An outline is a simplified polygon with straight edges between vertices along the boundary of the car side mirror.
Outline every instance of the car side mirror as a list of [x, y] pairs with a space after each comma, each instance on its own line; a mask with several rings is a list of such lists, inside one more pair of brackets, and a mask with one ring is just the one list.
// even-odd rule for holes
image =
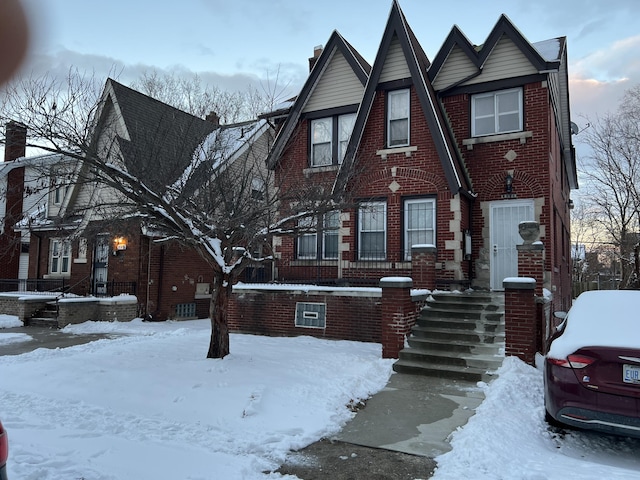
[[566, 318], [567, 314], [567, 312], [563, 311], [558, 311], [554, 312], [554, 317], [560, 319], [560, 320], [564, 320]]

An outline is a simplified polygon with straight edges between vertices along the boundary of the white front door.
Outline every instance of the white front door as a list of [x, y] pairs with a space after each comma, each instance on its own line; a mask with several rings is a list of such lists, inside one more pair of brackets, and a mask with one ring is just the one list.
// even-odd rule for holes
[[523, 243], [518, 230], [519, 223], [523, 221], [534, 221], [534, 205], [533, 200], [506, 200], [491, 203], [491, 216], [490, 239], [492, 251], [490, 255], [491, 281], [491, 290], [502, 290], [504, 278], [518, 276], [518, 258], [516, 246]]

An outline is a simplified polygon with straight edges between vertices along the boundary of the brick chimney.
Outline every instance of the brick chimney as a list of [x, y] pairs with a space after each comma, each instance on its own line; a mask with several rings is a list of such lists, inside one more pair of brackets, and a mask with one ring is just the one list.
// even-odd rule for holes
[[14, 121], [9, 121], [6, 125], [6, 137], [4, 161], [7, 162], [12, 161], [25, 156], [26, 151], [27, 128], [24, 124]]
[[220, 125], [220, 119], [219, 115], [216, 112], [212, 111], [210, 113], [206, 115], [205, 120], [206, 120], [212, 123], [215, 127], [219, 127]]
[[311, 73], [311, 71], [315, 65], [320, 55], [321, 55], [323, 51], [323, 45], [319, 45], [314, 47], [314, 49], [313, 56], [308, 59], [309, 61], [309, 70]]

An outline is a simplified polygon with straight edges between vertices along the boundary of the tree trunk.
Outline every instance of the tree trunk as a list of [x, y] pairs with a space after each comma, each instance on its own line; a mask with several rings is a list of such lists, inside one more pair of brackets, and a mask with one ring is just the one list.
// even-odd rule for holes
[[215, 272], [213, 280], [213, 286], [209, 312], [211, 323], [211, 338], [207, 358], [223, 358], [229, 354], [229, 337], [228, 320], [227, 316], [228, 312], [228, 305], [232, 290], [232, 286], [226, 274]]

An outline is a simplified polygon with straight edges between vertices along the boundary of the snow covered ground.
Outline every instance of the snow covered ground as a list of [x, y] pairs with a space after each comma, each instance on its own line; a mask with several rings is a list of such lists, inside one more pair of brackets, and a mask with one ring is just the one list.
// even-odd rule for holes
[[[296, 449], [338, 431], [353, 415], [346, 405], [382, 389], [392, 371], [392, 361], [380, 359], [380, 345], [351, 342], [324, 341], [308, 337], [289, 338], [231, 335], [231, 355], [223, 360], [205, 360], [210, 329], [208, 320], [184, 322], [144, 323], [138, 320], [128, 323], [86, 323], [65, 329], [77, 333], [112, 333], [124, 336], [58, 350], [39, 349], [23, 355], [0, 357], [0, 417], [10, 434], [9, 480], [245, 479], [294, 478], [262, 473], [276, 469], [290, 449]], [[625, 479], [640, 478], [640, 441], [575, 432], [559, 435], [548, 430], [543, 419], [541, 372], [513, 358], [507, 358], [497, 379], [486, 388], [486, 399], [466, 426], [453, 434], [452, 451], [437, 458], [436, 479]], [[1, 327], [17, 326], [15, 319], [0, 315], [0, 341], [24, 341]]]

